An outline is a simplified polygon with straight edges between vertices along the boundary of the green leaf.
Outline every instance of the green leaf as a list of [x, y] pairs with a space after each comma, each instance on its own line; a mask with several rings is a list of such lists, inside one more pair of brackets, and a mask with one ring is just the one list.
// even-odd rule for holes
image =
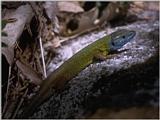
[[7, 23], [7, 20], [2, 20], [2, 31], [4, 29]]
[[16, 21], [18, 20], [15, 18], [11, 18], [7, 19], [3, 19], [2, 22], [2, 31], [4, 29], [7, 23], [17, 22]]

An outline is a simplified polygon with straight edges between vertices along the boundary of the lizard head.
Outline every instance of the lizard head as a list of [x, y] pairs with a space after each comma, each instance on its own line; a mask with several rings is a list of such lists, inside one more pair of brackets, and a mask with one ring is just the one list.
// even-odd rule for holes
[[136, 34], [136, 32], [134, 31], [122, 29], [120, 30], [119, 30], [111, 34], [111, 41], [109, 43], [110, 49], [111, 51], [115, 51], [121, 48], [127, 43], [132, 40], [132, 39]]

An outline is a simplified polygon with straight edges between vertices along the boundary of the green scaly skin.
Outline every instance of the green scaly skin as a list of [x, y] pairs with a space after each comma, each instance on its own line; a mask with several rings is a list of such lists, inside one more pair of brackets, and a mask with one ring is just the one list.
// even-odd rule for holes
[[53, 90], [53, 89], [57, 89], [61, 90], [64, 87], [65, 83], [73, 78], [81, 71], [93, 62], [94, 58], [100, 55], [100, 56], [104, 56], [106, 57], [110, 52], [115, 51], [121, 48], [127, 43], [132, 40], [132, 39], [135, 35], [135, 33], [134, 31], [126, 30], [118, 30], [118, 31], [113, 33], [98, 40], [89, 45], [74, 55], [68, 60], [62, 64], [59, 68], [49, 75], [41, 84], [39, 93], [35, 96], [31, 102], [31, 103], [24, 112], [22, 116], [24, 118], [29, 117], [29, 115], [33, 114], [33, 113], [37, 107], [41, 104], [52, 94]]

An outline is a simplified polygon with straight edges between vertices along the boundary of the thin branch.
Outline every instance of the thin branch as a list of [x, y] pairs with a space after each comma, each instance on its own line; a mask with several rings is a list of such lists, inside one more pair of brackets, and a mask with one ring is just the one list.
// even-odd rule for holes
[[8, 102], [8, 98], [9, 88], [10, 82], [11, 70], [11, 66], [9, 66], [9, 67], [8, 80], [6, 94], [6, 101], [4, 106], [3, 113], [4, 114], [6, 110]]
[[21, 106], [23, 102], [25, 97], [26, 97], [28, 90], [28, 88], [27, 88], [23, 96], [22, 97], [20, 102], [17, 108], [14, 113], [13, 117], [12, 118], [14, 119], [16, 117], [17, 113]]
[[41, 53], [42, 60], [43, 68], [44, 76], [46, 79], [46, 67], [44, 57], [44, 50], [42, 46], [42, 41], [40, 36], [39, 40]]

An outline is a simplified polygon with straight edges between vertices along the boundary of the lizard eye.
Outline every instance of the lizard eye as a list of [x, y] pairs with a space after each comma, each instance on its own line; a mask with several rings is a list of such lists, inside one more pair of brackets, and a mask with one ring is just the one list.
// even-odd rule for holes
[[115, 44], [113, 41], [112, 43], [113, 47]]
[[122, 36], [123, 39], [125, 39], [125, 36]]

